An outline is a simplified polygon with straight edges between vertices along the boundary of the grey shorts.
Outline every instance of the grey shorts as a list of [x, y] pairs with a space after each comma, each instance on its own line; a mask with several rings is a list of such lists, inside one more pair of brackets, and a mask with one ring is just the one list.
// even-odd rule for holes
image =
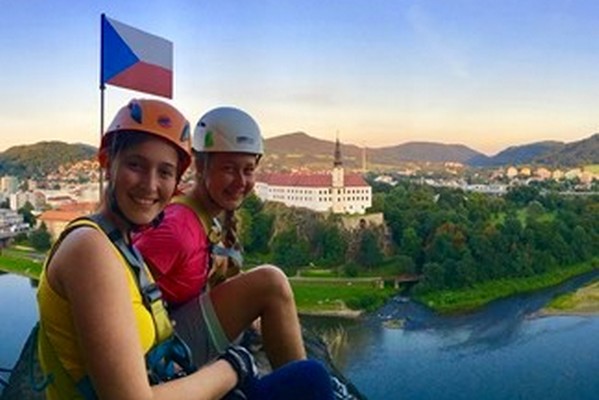
[[170, 316], [175, 322], [174, 328], [178, 334], [187, 344], [190, 347], [194, 363], [199, 367], [207, 363], [223, 352], [231, 345], [231, 341], [227, 337], [215, 312], [210, 296], [205, 292], [198, 298], [190, 301], [170, 312]]

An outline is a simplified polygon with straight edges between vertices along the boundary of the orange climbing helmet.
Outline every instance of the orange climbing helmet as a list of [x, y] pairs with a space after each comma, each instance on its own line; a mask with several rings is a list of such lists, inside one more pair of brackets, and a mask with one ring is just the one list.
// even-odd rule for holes
[[178, 151], [180, 160], [179, 173], [183, 173], [191, 163], [191, 140], [189, 123], [178, 110], [169, 104], [159, 100], [143, 99], [133, 99], [125, 106], [120, 109], [102, 138], [98, 156], [100, 164], [103, 168], [107, 167], [110, 150], [114, 136], [119, 133], [136, 132], [147, 133], [162, 138], [175, 145]]

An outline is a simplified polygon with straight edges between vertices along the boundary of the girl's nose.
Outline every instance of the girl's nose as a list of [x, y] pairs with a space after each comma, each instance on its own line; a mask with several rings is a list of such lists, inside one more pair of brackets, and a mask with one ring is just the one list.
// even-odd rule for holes
[[243, 186], [245, 185], [246, 178], [242, 170], [241, 170], [236, 171], [234, 178], [235, 176], [234, 182], [236, 185]]
[[143, 174], [142, 185], [143, 183], [144, 187], [148, 189], [153, 190], [157, 187], [158, 183], [158, 175], [157, 171], [150, 170]]

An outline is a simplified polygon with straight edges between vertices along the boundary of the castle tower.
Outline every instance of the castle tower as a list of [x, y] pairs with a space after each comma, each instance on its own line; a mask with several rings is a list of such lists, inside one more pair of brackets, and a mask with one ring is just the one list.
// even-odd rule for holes
[[332, 186], [331, 190], [332, 200], [332, 213], [341, 213], [345, 212], [345, 204], [344, 171], [342, 160], [339, 136], [337, 133], [334, 155], [334, 160], [332, 174]]

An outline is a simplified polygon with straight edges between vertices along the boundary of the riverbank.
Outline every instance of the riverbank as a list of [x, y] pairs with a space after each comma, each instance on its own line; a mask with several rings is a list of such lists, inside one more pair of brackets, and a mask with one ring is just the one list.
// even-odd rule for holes
[[539, 312], [538, 316], [557, 315], [599, 315], [599, 281], [598, 281], [577, 290], [576, 292], [557, 297], [545, 308]]
[[479, 308], [494, 300], [539, 290], [557, 285], [571, 278], [599, 269], [599, 259], [596, 258], [588, 262], [575, 265], [545, 274], [522, 278], [506, 279], [475, 284], [472, 288], [455, 291], [447, 291], [428, 293], [421, 296], [416, 296], [415, 300], [440, 313], [447, 314], [468, 312]]
[[[372, 284], [371, 279], [339, 279], [307, 278], [297, 279], [291, 278], [290, 280], [294, 293], [299, 315], [338, 317], [356, 319], [379, 308], [398, 293], [396, 289], [385, 287], [381, 288]], [[458, 313], [472, 311], [494, 300], [514, 295], [538, 290], [556, 285], [571, 278], [599, 268], [599, 258], [594, 260], [539, 276], [481, 283], [467, 290], [435, 292], [413, 298], [440, 313]], [[543, 313], [551, 314], [568, 313], [599, 313], [599, 284], [587, 289], [582, 289], [573, 294], [556, 299]], [[38, 280], [43, 264], [26, 258], [28, 252], [17, 250], [0, 253], [0, 270]]]
[[[296, 282], [291, 279], [299, 314], [307, 315], [330, 316], [348, 318], [359, 318], [363, 313], [375, 310], [396, 294], [396, 290], [389, 288], [376, 288], [370, 280], [355, 279], [351, 281], [334, 279], [314, 279], [306, 278]], [[31, 260], [27, 251], [11, 250], [0, 253], [0, 271], [14, 274], [38, 280], [42, 269], [42, 263]]]

